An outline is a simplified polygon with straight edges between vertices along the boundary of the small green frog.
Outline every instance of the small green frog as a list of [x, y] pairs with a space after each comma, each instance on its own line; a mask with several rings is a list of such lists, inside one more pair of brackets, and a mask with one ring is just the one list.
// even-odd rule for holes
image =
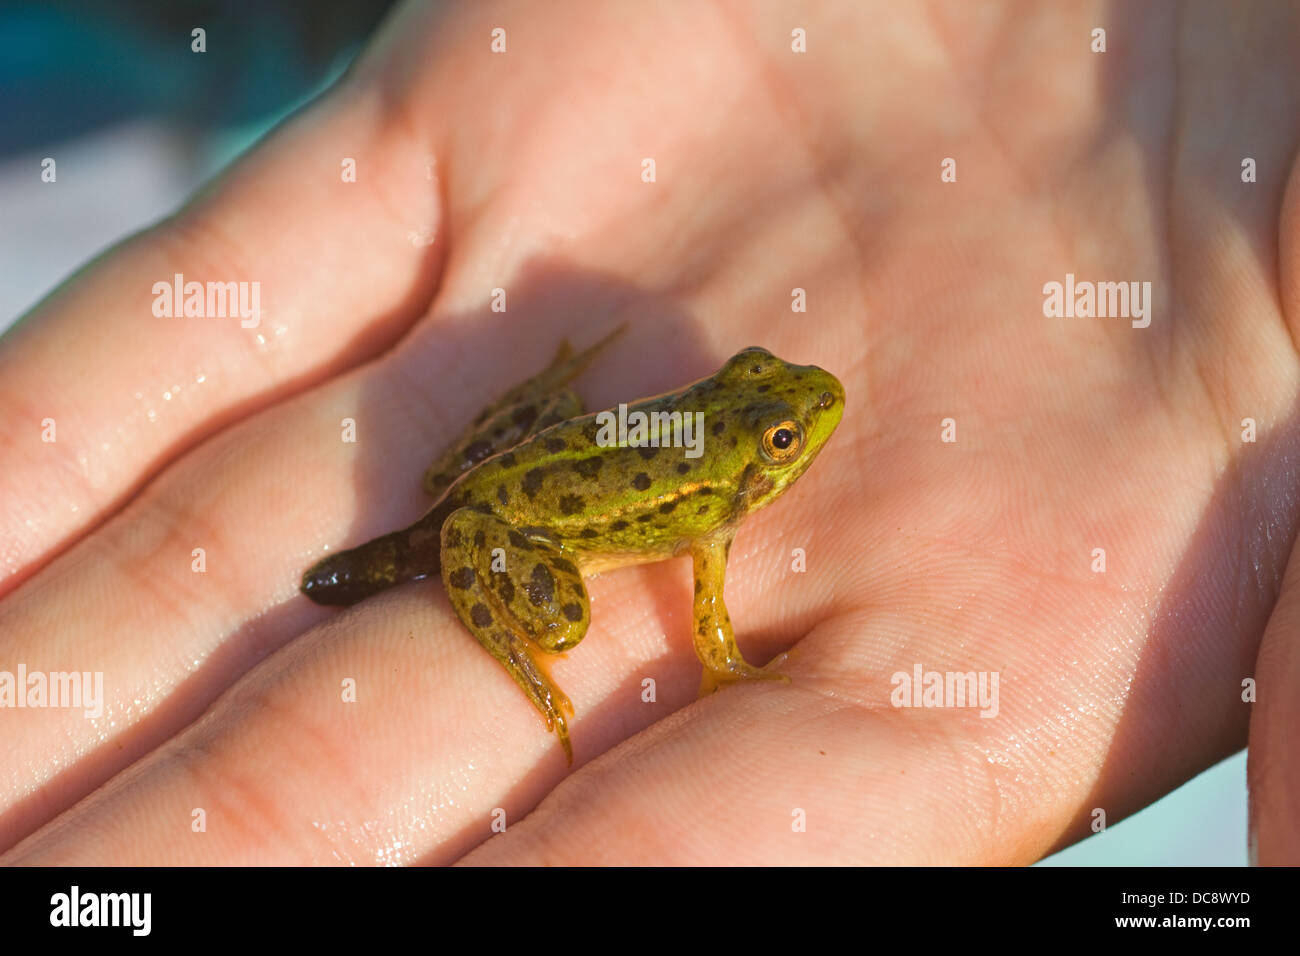
[[701, 695], [730, 680], [788, 678], [747, 664], [738, 648], [723, 597], [727, 552], [744, 517], [779, 497], [808, 468], [841, 420], [845, 392], [837, 378], [817, 367], [786, 364], [761, 347], [737, 352], [717, 373], [683, 389], [597, 414], [585, 414], [581, 399], [566, 385], [614, 335], [575, 355], [564, 342], [549, 367], [484, 410], [424, 476], [424, 488], [439, 499], [429, 512], [409, 527], [323, 559], [305, 573], [300, 589], [315, 603], [350, 604], [397, 584], [440, 573], [453, 607], [469, 631], [512, 675], [558, 736], [571, 764], [572, 750], [565, 718], [574, 708], [543, 667], [537, 652], [557, 653], [576, 646], [589, 627], [589, 601], [582, 576], [625, 565], [662, 560], [690, 552], [694, 565], [695, 650], [704, 667]]

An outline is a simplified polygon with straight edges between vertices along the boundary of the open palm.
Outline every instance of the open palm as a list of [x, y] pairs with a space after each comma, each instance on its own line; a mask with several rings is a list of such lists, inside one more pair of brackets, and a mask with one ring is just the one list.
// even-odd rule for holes
[[[1197, 12], [1143, 4], [1143, 18], [955, 3], [882, 8], [717, 3], [656, 12], [594, 2], [398, 12], [342, 84], [277, 132], [177, 217], [114, 250], [37, 309], [0, 347], [0, 406], [7, 422], [0, 496], [0, 648], [30, 671], [103, 671], [103, 716], [56, 708], [0, 711], [0, 843], [11, 862], [1028, 862], [1086, 833], [1099, 808], [1113, 823], [1244, 744], [1252, 707], [1242, 700], [1297, 529], [1294, 195], [1287, 196], [1300, 104], [1293, 69], [1300, 33], [1293, 9]], [[301, 572], [322, 554], [407, 524], [425, 509], [421, 472], [482, 406], [545, 365], [562, 337], [584, 346], [620, 321], [629, 329], [577, 383], [593, 409], [684, 385], [748, 344], [834, 372], [846, 386], [846, 417], [819, 460], [784, 498], [743, 526], [731, 554], [727, 598], [745, 656], [776, 663], [792, 683], [751, 682], [697, 702], [688, 561], [621, 570], [591, 579], [592, 629], [552, 672], [575, 704], [573, 769], [513, 682], [461, 627], [436, 581], [401, 586], [343, 612], [317, 608], [296, 592]], [[262, 322], [153, 316], [151, 287], [174, 276], [261, 283]], [[1081, 280], [1151, 282], [1151, 320], [1044, 316], [1045, 283]], [[997, 674], [994, 709], [894, 706], [897, 673]], [[1089, 49], [1096, 26], [1108, 30], [1108, 52]]]

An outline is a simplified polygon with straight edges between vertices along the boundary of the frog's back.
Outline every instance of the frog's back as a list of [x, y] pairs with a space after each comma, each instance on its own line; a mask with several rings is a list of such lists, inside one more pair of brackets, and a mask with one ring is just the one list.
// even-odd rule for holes
[[[677, 554], [688, 541], [705, 535], [732, 521], [736, 489], [731, 479], [710, 469], [708, 459], [686, 447], [669, 447], [667, 435], [661, 444], [636, 447], [611, 443], [608, 421], [592, 414], [553, 426], [508, 451], [480, 464], [448, 492], [452, 504], [490, 510], [517, 528], [543, 534], [575, 550], [612, 556], [614, 566]], [[629, 415], [643, 408], [671, 416], [684, 395], [654, 398], [628, 408]]]

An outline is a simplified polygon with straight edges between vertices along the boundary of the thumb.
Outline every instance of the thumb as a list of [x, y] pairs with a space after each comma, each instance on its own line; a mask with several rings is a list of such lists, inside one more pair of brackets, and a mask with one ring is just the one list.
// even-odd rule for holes
[[1250, 796], [1250, 846], [1252, 862], [1262, 865], [1300, 865], [1300, 741], [1296, 741], [1300, 720], [1300, 601], [1300, 543], [1298, 539], [1284, 576], [1281, 594], [1265, 630], [1255, 669], [1257, 696], [1250, 722], [1247, 778]]

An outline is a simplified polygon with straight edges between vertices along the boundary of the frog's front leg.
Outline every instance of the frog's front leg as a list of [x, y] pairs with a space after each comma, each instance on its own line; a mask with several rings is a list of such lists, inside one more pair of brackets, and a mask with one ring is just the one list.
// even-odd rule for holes
[[789, 681], [784, 675], [754, 667], [745, 661], [736, 641], [730, 618], [723, 599], [726, 565], [733, 533], [727, 533], [698, 541], [692, 545], [694, 569], [694, 598], [695, 650], [704, 667], [699, 696], [710, 694], [722, 683], [751, 679]]
[[464, 507], [452, 513], [442, 527], [441, 573], [454, 610], [476, 639], [506, 668], [557, 734], [571, 765], [573, 757], [564, 713], [573, 714], [572, 704], [539, 664], [532, 650], [554, 653], [573, 647], [583, 638], [589, 623], [588, 597], [579, 570], [558, 544], [526, 536], [498, 517]]

